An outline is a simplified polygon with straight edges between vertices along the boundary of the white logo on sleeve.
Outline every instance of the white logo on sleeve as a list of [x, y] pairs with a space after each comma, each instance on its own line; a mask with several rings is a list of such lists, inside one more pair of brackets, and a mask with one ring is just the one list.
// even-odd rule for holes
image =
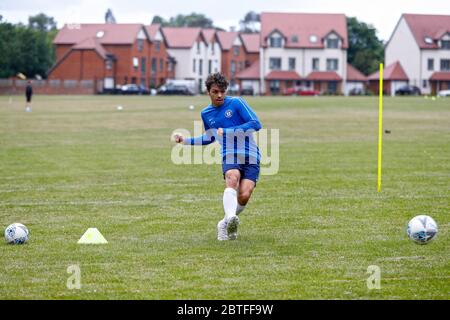
[[231, 118], [233, 114], [232, 110], [229, 109], [225, 111], [225, 117], [227, 118]]

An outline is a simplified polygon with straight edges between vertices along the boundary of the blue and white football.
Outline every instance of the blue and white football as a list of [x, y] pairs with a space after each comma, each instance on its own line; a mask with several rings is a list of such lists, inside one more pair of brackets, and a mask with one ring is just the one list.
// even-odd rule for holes
[[407, 231], [408, 237], [416, 243], [421, 244], [426, 244], [433, 239], [436, 235], [438, 231], [437, 223], [430, 216], [424, 215], [420, 215], [413, 218], [409, 221]]
[[14, 223], [10, 225], [5, 229], [5, 239], [7, 243], [12, 244], [22, 244], [28, 241], [29, 237], [29, 231], [26, 226], [20, 223]]

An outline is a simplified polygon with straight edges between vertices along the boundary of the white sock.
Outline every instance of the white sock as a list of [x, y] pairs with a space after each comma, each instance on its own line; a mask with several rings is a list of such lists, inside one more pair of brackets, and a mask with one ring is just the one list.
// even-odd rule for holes
[[238, 202], [237, 204], [236, 215], [238, 215], [247, 207], [244, 205], [240, 205]]
[[238, 203], [237, 200], [237, 193], [235, 189], [231, 188], [227, 188], [224, 190], [223, 199], [223, 204], [225, 215], [225, 219], [227, 219], [232, 216], [236, 215], [236, 211]]

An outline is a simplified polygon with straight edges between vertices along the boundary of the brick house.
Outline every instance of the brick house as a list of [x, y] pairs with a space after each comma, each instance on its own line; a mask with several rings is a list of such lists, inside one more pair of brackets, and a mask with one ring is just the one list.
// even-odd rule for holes
[[221, 46], [222, 52], [222, 57], [221, 72], [226, 76], [230, 83], [230, 90], [234, 91], [239, 89], [238, 84], [238, 80], [236, 76], [238, 73], [246, 68], [246, 54], [244, 46], [241, 38], [238, 32], [234, 32], [218, 31], [217, 34], [218, 40]]
[[150, 78], [149, 85], [152, 88], [156, 88], [160, 86], [165, 83], [167, 79], [175, 79], [175, 59], [170, 56], [167, 51], [167, 45], [163, 35], [161, 31], [161, 26], [158, 24], [153, 24], [145, 27], [150, 40], [149, 59]]
[[273, 94], [281, 94], [288, 88], [301, 85], [307, 88], [330, 93], [342, 93], [346, 80], [348, 39], [346, 18], [344, 14], [317, 14], [295, 13], [263, 13], [261, 15], [260, 56], [260, 80], [261, 92], [266, 95]]
[[423, 94], [435, 94], [438, 90], [450, 89], [450, 15], [432, 15], [410, 14], [403, 14], [400, 18], [390, 38], [385, 47], [385, 62], [387, 66], [400, 61], [410, 85], [418, 86]]
[[150, 54], [150, 40], [145, 27], [140, 24], [80, 24], [78, 25], [65, 25], [58, 33], [54, 41], [56, 48], [56, 63], [49, 71], [48, 75], [49, 79], [73, 80], [93, 80], [103, 82], [103, 90], [111, 90], [118, 85], [133, 83], [147, 87], [150, 82], [149, 58]]
[[[405, 85], [409, 83], [409, 79], [402, 66], [400, 62], [397, 61], [383, 68], [383, 94], [394, 96], [396, 90]], [[379, 71], [378, 71], [368, 76], [369, 86], [369, 90], [374, 93], [378, 95], [379, 93]]]

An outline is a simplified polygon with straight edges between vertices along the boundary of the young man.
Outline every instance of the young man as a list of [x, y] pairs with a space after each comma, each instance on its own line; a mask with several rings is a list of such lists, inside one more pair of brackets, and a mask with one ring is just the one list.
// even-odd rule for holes
[[31, 81], [28, 81], [26, 87], [25, 93], [26, 97], [26, 107], [25, 111], [27, 112], [31, 112], [32, 111], [31, 106], [31, 100], [33, 93]]
[[201, 115], [206, 133], [200, 137], [186, 138], [178, 134], [174, 136], [176, 143], [182, 143], [186, 145], [207, 145], [217, 140], [222, 148], [222, 169], [226, 186], [223, 197], [224, 218], [217, 224], [218, 240], [235, 240], [237, 236], [237, 230], [239, 223], [239, 215], [244, 209], [250, 198], [258, 180], [260, 169], [260, 152], [253, 138], [253, 132], [260, 130], [262, 126], [257, 116], [247, 103], [241, 97], [231, 97], [225, 95], [228, 85], [227, 79], [221, 73], [215, 73], [208, 76], [206, 83], [207, 92], [212, 103], [202, 110]]

